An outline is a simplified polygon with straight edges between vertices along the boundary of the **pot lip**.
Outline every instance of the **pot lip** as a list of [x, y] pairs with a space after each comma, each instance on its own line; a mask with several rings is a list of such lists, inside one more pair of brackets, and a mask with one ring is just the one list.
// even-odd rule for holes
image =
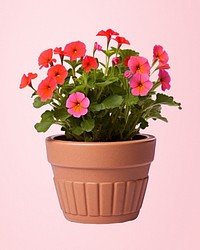
[[115, 145], [124, 144], [122, 145], [130, 144], [134, 144], [143, 143], [147, 142], [156, 141], [156, 137], [152, 135], [148, 134], [137, 134], [142, 136], [146, 137], [144, 138], [134, 140], [120, 141], [102, 142], [93, 142], [75, 141], [70, 141], [58, 139], [55, 138], [57, 137], [64, 136], [64, 134], [55, 134], [57, 135], [53, 135], [46, 137], [46, 142], [53, 142], [58, 144], [79, 145], [84, 145], [91, 146], [89, 145], [102, 146], [111, 145]]

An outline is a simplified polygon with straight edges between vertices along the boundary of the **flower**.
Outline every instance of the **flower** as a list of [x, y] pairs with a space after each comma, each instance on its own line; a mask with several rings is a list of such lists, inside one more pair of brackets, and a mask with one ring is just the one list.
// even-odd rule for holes
[[[54, 123], [60, 126], [67, 140], [82, 141], [112, 141], [133, 140], [138, 133], [143, 129], [148, 126], [149, 119], [167, 120], [162, 114], [162, 105], [176, 106], [181, 108], [181, 104], [176, 102], [173, 97], [164, 94], [165, 89], [170, 89], [170, 76], [168, 72], [169, 66], [168, 61], [169, 57], [161, 45], [154, 45], [151, 67], [147, 58], [143, 57], [132, 48], [124, 49], [123, 45], [130, 45], [130, 41], [111, 29], [98, 31], [97, 36], [103, 36], [107, 42], [105, 47], [95, 42], [94, 46], [91, 50], [92, 55], [86, 52], [86, 45], [80, 41], [76, 41], [68, 43], [63, 47], [55, 47], [55, 49], [47, 49], [41, 53], [38, 60], [39, 64], [39, 68], [44, 72], [44, 77], [35, 89], [31, 80], [36, 78], [37, 74], [31, 73], [22, 76], [21, 80], [20, 87], [30, 86], [33, 91], [33, 107], [38, 108], [43, 107], [44, 111], [41, 116], [41, 120], [34, 126], [38, 132], [46, 132]], [[95, 50], [99, 50], [99, 58], [95, 57]], [[111, 38], [114, 45], [110, 46]], [[37, 85], [37, 78], [33, 83]]]
[[102, 51], [102, 46], [96, 42], [94, 43], [94, 47], [93, 51], [99, 50], [97, 51]]
[[85, 72], [88, 72], [92, 69], [96, 69], [98, 66], [98, 64], [95, 58], [90, 56], [85, 56], [82, 61], [82, 65]]
[[132, 73], [149, 74], [150, 72], [150, 66], [148, 60], [146, 58], [139, 56], [131, 56], [128, 62], [128, 66], [132, 72]]
[[131, 78], [133, 75], [131, 71], [127, 70], [124, 72], [124, 77], [127, 78]]
[[72, 94], [71, 94], [68, 98], [66, 102], [66, 106], [68, 109], [68, 113], [72, 115], [77, 118], [81, 118], [79, 117], [86, 115], [88, 113], [88, 109], [87, 109], [90, 104], [90, 103], [89, 99], [82, 93], [80, 92], [76, 92]]
[[60, 64], [56, 64], [58, 65], [53, 66], [48, 70], [47, 75], [50, 77], [54, 78], [54, 80], [55, 80], [57, 84], [63, 84], [68, 74], [68, 72], [64, 66]]
[[36, 78], [37, 77], [37, 73], [28, 73], [28, 75], [27, 77], [24, 73], [21, 79], [20, 87], [21, 89], [27, 87], [25, 86], [30, 86], [31, 88], [32, 85], [31, 80]]
[[114, 31], [111, 29], [107, 29], [106, 31], [102, 30], [98, 32], [96, 36], [106, 36], [109, 44], [110, 41], [112, 36], [115, 35], [119, 35], [119, 33]]
[[153, 49], [153, 62], [156, 62], [154, 61], [159, 60], [159, 62], [166, 64], [167, 63], [169, 58], [167, 53], [163, 48], [163, 47], [159, 45], [155, 45]]
[[131, 56], [129, 56], [125, 58], [124, 61], [124, 66], [128, 67], [128, 62]]
[[62, 47], [56, 47], [54, 50], [54, 54], [58, 54], [60, 57], [62, 63], [63, 61], [63, 60], [65, 53], [63, 49], [62, 51]]
[[41, 65], [40, 70], [43, 66], [44, 67], [48, 68], [50, 64], [52, 66], [54, 61], [55, 63], [56, 61], [57, 60], [52, 58], [53, 56], [53, 49], [48, 49], [44, 51], [40, 54], [40, 55], [38, 59], [38, 63], [40, 67]]
[[162, 69], [160, 69], [159, 72], [158, 77], [159, 75], [159, 82], [160, 80], [162, 90], [165, 91], [167, 89], [169, 90], [171, 86], [169, 85], [171, 84], [169, 84], [171, 80], [170, 76], [167, 71], [166, 71]]
[[112, 40], [114, 40], [118, 42], [118, 50], [120, 48], [122, 44], [126, 44], [130, 45], [130, 42], [126, 39], [123, 37], [117, 36], [117, 37]]
[[146, 96], [150, 90], [152, 88], [153, 84], [149, 79], [149, 76], [146, 74], [141, 74], [137, 73], [131, 78], [130, 83], [131, 89], [132, 87], [131, 93], [136, 96]]
[[48, 99], [51, 99], [54, 91], [56, 89], [57, 83], [56, 85], [56, 80], [53, 78], [49, 76], [43, 80], [42, 81], [39, 85], [38, 88], [37, 93], [43, 102], [44, 102]]
[[65, 46], [64, 51], [65, 56], [71, 57], [70, 58], [70, 60], [76, 60], [78, 58], [84, 57], [86, 52], [86, 48], [85, 44], [79, 41], [75, 41], [70, 43]]
[[120, 57], [114, 57], [112, 60], [113, 65], [118, 65], [120, 62]]

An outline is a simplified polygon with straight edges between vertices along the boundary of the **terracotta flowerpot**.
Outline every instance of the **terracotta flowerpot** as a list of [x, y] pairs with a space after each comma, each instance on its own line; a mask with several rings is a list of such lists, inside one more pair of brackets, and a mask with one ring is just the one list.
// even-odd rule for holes
[[150, 135], [139, 135], [137, 140], [118, 142], [75, 142], [62, 140], [64, 136], [51, 136], [46, 139], [47, 153], [48, 161], [51, 163], [54, 175], [54, 180], [61, 208], [66, 218], [71, 221], [85, 223], [116, 223], [136, 219], [142, 205], [148, 180], [148, 174], [151, 162], [153, 161], [156, 141], [155, 137]]

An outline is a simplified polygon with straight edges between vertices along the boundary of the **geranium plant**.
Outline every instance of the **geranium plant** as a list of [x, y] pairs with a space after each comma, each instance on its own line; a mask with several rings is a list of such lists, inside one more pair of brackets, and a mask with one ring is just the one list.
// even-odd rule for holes
[[[58, 47], [54, 49], [48, 49], [44, 51], [39, 55], [38, 62], [40, 69], [47, 68], [47, 76], [39, 84], [37, 88], [33, 87], [32, 80], [37, 77], [37, 73], [29, 73], [22, 76], [20, 88], [28, 86], [33, 89], [33, 107], [39, 108], [45, 105], [49, 107], [41, 116], [41, 121], [34, 126], [38, 132], [46, 132], [52, 124], [60, 125], [65, 134], [67, 140], [86, 141], [115, 141], [130, 140], [143, 129], [147, 127], [149, 118], [158, 119], [167, 122], [166, 118], [161, 115], [161, 106], [166, 105], [182, 107], [172, 97], [167, 95], [162, 92], [170, 89], [170, 76], [167, 70], [170, 68], [168, 62], [168, 55], [161, 45], [155, 45], [153, 49], [153, 57], [151, 63], [144, 57], [134, 50], [130, 49], [122, 49], [122, 45], [130, 46], [130, 42], [126, 38], [122, 37], [115, 31], [109, 29], [98, 32], [96, 36], [104, 36], [106, 40], [105, 48], [96, 42], [94, 44], [93, 54], [89, 55], [83, 42], [77, 41], [66, 44], [64, 48]], [[97, 54], [106, 58], [104, 62], [100, 61], [97, 57]], [[156, 80], [152, 80], [153, 76]]]

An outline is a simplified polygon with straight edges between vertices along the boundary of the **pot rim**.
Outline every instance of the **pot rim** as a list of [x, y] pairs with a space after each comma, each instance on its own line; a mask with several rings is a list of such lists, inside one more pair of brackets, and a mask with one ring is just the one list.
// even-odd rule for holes
[[91, 146], [89, 145], [102, 146], [111, 145], [128, 144], [132, 143], [136, 144], [139, 143], [143, 143], [153, 141], [157, 140], [156, 139], [156, 137], [152, 135], [148, 134], [137, 134], [146, 138], [137, 139], [133, 140], [119, 141], [115, 141], [101, 142], [103, 141], [97, 142], [92, 142], [76, 141], [64, 140], [60, 139], [56, 139], [56, 137], [60, 137], [65, 135], [63, 134], [55, 134], [57, 135], [53, 135], [46, 137], [46, 141], [53, 141], [60, 144], [68, 144], [84, 145]]

